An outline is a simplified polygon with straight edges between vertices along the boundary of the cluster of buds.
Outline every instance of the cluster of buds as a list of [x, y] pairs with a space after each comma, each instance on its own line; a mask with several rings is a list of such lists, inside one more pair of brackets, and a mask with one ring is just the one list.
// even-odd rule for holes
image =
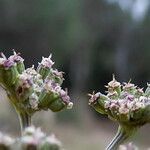
[[23, 134], [22, 137], [15, 139], [10, 137], [10, 136], [0, 133], [0, 150], [33, 150], [63, 150], [62, 144], [61, 143], [53, 134], [49, 136], [42, 132], [40, 128], [35, 128], [34, 126], [30, 126], [25, 129]]
[[101, 94], [100, 92], [91, 94], [89, 94], [90, 98], [89, 103], [97, 112], [107, 115], [111, 120], [116, 121], [119, 123], [119, 129], [116, 136], [115, 137], [108, 147], [107, 150], [112, 150], [117, 148], [119, 144], [120, 144], [125, 140], [129, 138], [137, 129], [145, 124], [150, 122], [150, 85], [148, 84], [147, 88], [144, 92], [143, 89], [136, 86], [130, 82], [121, 84], [120, 82], [116, 81], [115, 77], [113, 77], [113, 80], [109, 82], [107, 86], [106, 85], [107, 90], [106, 94]]
[[62, 145], [60, 141], [58, 140], [57, 139], [53, 134], [49, 136], [46, 136], [46, 134], [42, 132], [40, 128], [36, 128], [33, 126], [26, 128], [24, 132], [22, 137], [19, 139], [18, 143], [20, 143], [21, 149], [26, 150], [36, 149], [41, 150], [62, 150]]
[[62, 90], [61, 85], [64, 79], [63, 76], [63, 72], [59, 72], [57, 69], [53, 69], [52, 67], [54, 63], [51, 59], [51, 55], [47, 58], [43, 57], [41, 62], [38, 66], [36, 70], [34, 66], [30, 68], [25, 69], [24, 60], [21, 56], [14, 51], [14, 54], [8, 58], [2, 53], [1, 52], [0, 65], [0, 82], [1, 86], [5, 89], [9, 98], [18, 111], [21, 112], [31, 115], [35, 112], [41, 110], [47, 110], [49, 109], [55, 112], [59, 111], [65, 108], [66, 108], [70, 109], [74, 103], [70, 102], [70, 98], [68, 95], [67, 90]]
[[109, 85], [106, 86], [107, 90], [107, 94], [106, 95], [102, 94], [99, 92], [95, 94], [89, 94], [90, 96], [89, 104], [93, 107], [95, 108], [95, 110], [103, 114], [107, 114], [109, 118], [120, 123], [124, 123], [132, 125], [136, 125], [139, 126], [144, 124], [150, 121], [150, 118], [148, 113], [150, 112], [150, 88], [149, 84], [145, 92], [140, 88], [131, 83], [130, 82], [121, 84], [119, 81], [118, 83], [114, 77], [113, 76], [113, 80], [107, 84]]

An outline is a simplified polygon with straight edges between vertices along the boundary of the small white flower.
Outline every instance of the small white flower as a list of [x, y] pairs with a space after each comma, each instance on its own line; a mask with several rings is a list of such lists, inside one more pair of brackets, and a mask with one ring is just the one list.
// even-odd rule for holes
[[40, 64], [39, 62], [39, 66], [45, 67], [46, 68], [51, 68], [52, 67], [54, 63], [51, 59], [52, 55], [51, 54], [48, 58], [42, 57], [42, 60]]
[[17, 63], [18, 62], [22, 62], [20, 63], [24, 62], [24, 59], [19, 55], [21, 54], [17, 54], [14, 50], [14, 55], [12, 55], [7, 59], [9, 60]]

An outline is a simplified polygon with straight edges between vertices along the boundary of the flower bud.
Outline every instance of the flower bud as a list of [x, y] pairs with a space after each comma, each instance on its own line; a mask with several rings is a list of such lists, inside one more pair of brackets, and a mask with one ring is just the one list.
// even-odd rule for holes
[[39, 73], [42, 77], [44, 79], [49, 75], [50, 71], [50, 69], [48, 68], [42, 68], [41, 66], [40, 70], [38, 67], [38, 71]]
[[58, 95], [49, 91], [50, 92], [48, 92], [44, 90], [43, 90], [40, 95], [39, 98], [39, 108], [47, 110], [49, 105], [56, 99], [57, 99]]
[[105, 86], [108, 90], [109, 93], [113, 93], [116, 92], [119, 96], [121, 92], [121, 86], [120, 82], [117, 82], [114, 75], [113, 76], [113, 80], [109, 82], [107, 86]]
[[8, 60], [7, 62], [5, 62], [5, 65], [3, 70], [0, 71], [2, 71], [1, 75], [2, 73], [2, 78], [3, 82], [2, 83], [5, 87], [9, 87], [13, 85], [15, 83], [18, 76], [18, 73], [17, 69], [15, 65], [11, 66], [7, 66], [6, 68], [6, 64], [8, 62], [9, 64]]
[[42, 91], [39, 97], [39, 107], [43, 109], [48, 109], [49, 105], [58, 98], [58, 96], [57, 89], [61, 88], [59, 85], [54, 82], [50, 80], [46, 80], [44, 84], [43, 90]]
[[67, 91], [65, 91], [62, 89], [57, 89], [58, 97], [57, 99], [50, 104], [49, 109], [50, 109], [54, 112], [60, 111], [64, 109], [64, 108], [71, 109], [73, 105], [73, 104], [74, 103], [70, 102], [70, 98], [67, 93]]
[[63, 72], [59, 72], [56, 68], [55, 70], [51, 69], [49, 76], [47, 77], [48, 81], [50, 79], [54, 81], [54, 82], [59, 84], [60, 86], [62, 84], [64, 80], [63, 76]]
[[136, 93], [136, 89], [137, 87], [133, 84], [129, 82], [128, 83], [124, 82], [123, 87], [122, 86], [124, 93], [126, 90], [127, 93], [134, 94]]
[[94, 94], [96, 93], [91, 94], [87, 94], [90, 96], [89, 105], [92, 105], [90, 106], [94, 107], [95, 110], [100, 113], [105, 114], [106, 113], [104, 107], [104, 101], [108, 99], [107, 97], [99, 92], [98, 93]]
[[70, 109], [72, 105], [72, 102], [71, 104], [70, 99], [68, 95], [67, 96], [67, 92], [61, 89], [60, 85], [50, 80], [48, 82], [48, 79], [45, 83], [44, 88], [42, 92], [39, 97], [39, 107], [43, 109], [48, 109], [48, 108], [55, 112], [59, 111], [66, 107]]
[[58, 97], [54, 102], [49, 105], [49, 109], [53, 111], [53, 112], [57, 112], [63, 110], [66, 106], [66, 104], [62, 101], [63, 100], [59, 98], [59, 95]]
[[54, 63], [51, 59], [51, 56], [53, 55], [51, 55], [47, 58], [42, 57], [42, 59], [41, 63], [39, 63], [37, 70], [37, 71], [42, 77], [44, 79], [49, 75], [51, 68]]
[[8, 87], [9, 87], [14, 84], [18, 76], [18, 73], [15, 62], [11, 60], [7, 59], [3, 53], [1, 53], [1, 56], [4, 58], [0, 58], [0, 82], [1, 82], [3, 86]]
[[8, 60], [16, 63], [16, 66], [19, 73], [22, 73], [25, 69], [24, 62], [23, 64], [24, 60], [20, 55], [19, 53], [17, 54], [14, 50], [14, 55], [10, 56], [8, 59]]

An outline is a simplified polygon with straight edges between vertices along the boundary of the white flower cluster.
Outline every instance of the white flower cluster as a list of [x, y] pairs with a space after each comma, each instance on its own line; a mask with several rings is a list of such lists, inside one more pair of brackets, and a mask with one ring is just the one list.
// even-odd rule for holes
[[29, 144], [38, 145], [41, 141], [46, 135], [42, 132], [40, 128], [37, 128], [37, 129], [33, 126], [26, 128], [24, 132], [22, 137], [20, 138], [22, 139], [20, 139], [23, 144]]
[[0, 132], [0, 150], [13, 150], [17, 149], [22, 150], [36, 149], [41, 150], [47, 150], [45, 149], [52, 150], [63, 150], [63, 147], [61, 142], [56, 138], [54, 134], [52, 134], [48, 136], [44, 133], [42, 132], [40, 128], [35, 128], [34, 126], [30, 126], [25, 129], [21, 137], [19, 138], [12, 138], [9, 136]]
[[138, 150], [138, 147], [137, 147], [131, 143], [127, 144], [129, 145], [121, 145], [119, 146], [119, 150]]
[[46, 134], [42, 132], [40, 128], [36, 128], [33, 126], [26, 128], [23, 134], [24, 135], [20, 138], [20, 142], [23, 144], [23, 147], [32, 146], [41, 147], [43, 146], [44, 148], [44, 145], [49, 145], [49, 147], [53, 146], [57, 146], [57, 149], [60, 149], [62, 146], [61, 142], [55, 137], [55, 135], [46, 136]]

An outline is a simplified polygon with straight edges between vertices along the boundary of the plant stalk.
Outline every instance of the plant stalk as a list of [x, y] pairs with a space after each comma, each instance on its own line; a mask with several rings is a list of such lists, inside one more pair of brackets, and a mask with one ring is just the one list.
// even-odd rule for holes
[[31, 126], [31, 116], [25, 112], [16, 112], [18, 113], [19, 121], [20, 121], [21, 133], [22, 134], [25, 128]]
[[[124, 128], [120, 125], [118, 129], [117, 133], [111, 142], [106, 149], [107, 150], [117, 150], [117, 149], [121, 143], [122, 143], [132, 135], [135, 130], [133, 127], [133, 129], [127, 130], [129, 128]], [[131, 130], [131, 132], [129, 131]]]
[[19, 111], [22, 109], [18, 109], [20, 108], [16, 105], [18, 104], [15, 104], [15, 100], [14, 99], [16, 98], [13, 98], [8, 94], [9, 99], [11, 103], [14, 107], [16, 111], [16, 112], [18, 115], [19, 120], [20, 124], [21, 134], [22, 134], [25, 128], [31, 126], [31, 115], [30, 115], [26, 112], [22, 110], [23, 111]]

